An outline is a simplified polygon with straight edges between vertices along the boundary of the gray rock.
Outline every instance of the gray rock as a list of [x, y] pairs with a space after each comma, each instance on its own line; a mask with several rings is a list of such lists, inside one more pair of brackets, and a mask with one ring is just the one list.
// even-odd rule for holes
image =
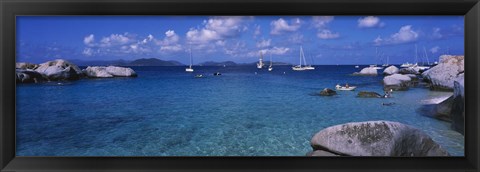
[[89, 66], [87, 68], [83, 70], [84, 73], [87, 77], [92, 78], [109, 78], [114, 77], [113, 75], [107, 72], [106, 67], [102, 67], [94, 66], [93, 67]]
[[384, 86], [384, 90], [390, 90], [401, 91], [408, 90], [409, 86], [413, 86], [412, 80], [410, 76], [399, 74], [394, 74], [389, 76], [384, 77], [383, 82]]
[[125, 67], [109, 66], [106, 69], [108, 73], [109, 73], [116, 77], [136, 77], [137, 75], [133, 69]]
[[33, 70], [27, 69], [16, 69], [16, 82], [19, 83], [36, 83], [40, 82], [45, 81], [45, 79], [42, 74]]
[[422, 73], [423, 78], [426, 82], [430, 83], [431, 88], [437, 90], [453, 90], [454, 85], [453, 84], [460, 76], [464, 71], [464, 56], [441, 55], [439, 64]]
[[76, 80], [81, 79], [79, 78], [83, 76], [83, 74], [79, 67], [72, 63], [68, 61], [62, 59], [58, 59], [56, 60], [50, 61], [40, 64], [35, 70], [43, 75], [49, 80]]
[[451, 114], [453, 103], [453, 96], [450, 97], [437, 104], [431, 104], [423, 105], [418, 109], [417, 109], [422, 115], [430, 117], [444, 121], [451, 122]]
[[367, 68], [363, 68], [360, 72], [357, 72], [353, 73], [353, 75], [358, 76], [376, 76], [377, 74], [377, 69], [376, 69], [372, 67], [365, 67]]
[[17, 62], [16, 65], [16, 69], [29, 69], [34, 70], [40, 65], [24, 62]]
[[400, 69], [398, 73], [401, 74], [413, 74], [415, 75], [420, 74], [419, 71], [419, 69], [414, 67], [407, 67], [409, 68], [404, 68]]
[[453, 101], [451, 109], [451, 111], [452, 129], [461, 133], [462, 134], [464, 134], [465, 113], [465, 106], [464, 85], [464, 81], [462, 78], [462, 80], [454, 82], [454, 90]]
[[314, 135], [311, 141], [311, 145], [314, 151], [319, 150], [341, 155], [358, 156], [449, 156], [448, 152], [435, 142], [425, 133], [413, 127], [396, 122], [382, 121], [368, 121], [366, 122], [359, 122], [343, 124], [330, 127], [322, 130]]
[[137, 75], [133, 69], [124, 67], [108, 66], [109, 67], [101, 66], [92, 66], [94, 67], [88, 66], [84, 71], [84, 72], [87, 77], [94, 78], [101, 78], [120, 77], [136, 77]]
[[361, 91], [357, 94], [357, 97], [364, 98], [380, 98], [383, 96], [375, 92]]
[[328, 88], [326, 88], [322, 90], [319, 94], [322, 96], [332, 96], [337, 94], [336, 91], [333, 90]]
[[391, 65], [393, 66], [390, 66], [386, 68], [385, 69], [383, 73], [385, 75], [391, 75], [396, 74], [400, 71], [399, 70], [396, 66]]

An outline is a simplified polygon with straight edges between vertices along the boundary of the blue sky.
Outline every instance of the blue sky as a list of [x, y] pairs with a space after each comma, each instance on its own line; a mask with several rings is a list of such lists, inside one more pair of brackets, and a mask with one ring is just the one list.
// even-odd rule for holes
[[105, 60], [133, 60], [141, 58], [158, 58], [164, 60], [176, 60], [185, 64], [189, 63], [189, 49], [193, 51], [194, 64], [206, 61], [225, 61], [229, 60], [242, 63], [257, 61], [261, 51], [268, 57], [271, 53], [273, 60], [296, 64], [299, 58], [299, 47], [303, 46], [308, 63], [323, 64], [382, 64], [389, 56], [389, 62], [396, 64], [415, 61], [415, 44], [418, 48], [418, 62], [427, 61], [424, 57], [427, 53], [430, 62], [438, 59], [439, 54], [464, 54], [464, 16], [18, 16], [17, 21], [17, 61], [38, 63], [59, 58], [90, 61]]

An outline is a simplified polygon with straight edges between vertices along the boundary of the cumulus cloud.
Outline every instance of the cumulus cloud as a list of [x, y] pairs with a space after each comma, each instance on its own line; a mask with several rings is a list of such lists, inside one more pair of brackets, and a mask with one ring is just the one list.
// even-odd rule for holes
[[438, 46], [434, 46], [436, 47], [432, 47], [430, 50], [431, 53], [433, 54], [437, 53], [440, 49], [440, 47]]
[[124, 33], [126, 34], [111, 34], [111, 35], [107, 37], [103, 37], [100, 42], [100, 46], [103, 47], [107, 47], [119, 45], [123, 45], [128, 43], [132, 40], [128, 37], [128, 33]]
[[244, 24], [244, 17], [238, 16], [231, 16], [227, 17], [216, 17], [208, 19], [203, 22], [204, 27], [196, 29], [192, 28], [186, 33], [186, 37], [190, 44], [203, 44], [208, 43], [219, 40], [238, 36], [242, 33], [248, 29]]
[[317, 34], [317, 37], [321, 39], [334, 39], [340, 37], [340, 34], [339, 33], [335, 33], [331, 31], [326, 29], [324, 29], [320, 30]]
[[256, 43], [256, 47], [258, 48], [262, 48], [269, 47], [271, 44], [271, 39], [267, 39], [269, 40], [261, 40], [261, 41]]
[[334, 19], [334, 17], [332, 16], [313, 16], [312, 19], [312, 23], [315, 28], [324, 28], [326, 27], [328, 23], [332, 22]]
[[157, 41], [157, 44], [160, 45], [160, 51], [174, 51], [174, 52], [183, 50], [182, 49], [182, 47], [179, 43], [180, 38], [179, 37], [175, 32], [174, 30], [169, 30], [165, 32], [165, 37], [163, 40]]
[[95, 39], [93, 34], [91, 34], [87, 36], [84, 38], [84, 44], [87, 45], [92, 45], [94, 43]]
[[304, 36], [301, 34], [294, 34], [292, 35], [288, 38], [288, 40], [289, 42], [297, 44], [300, 44], [304, 42]]
[[379, 18], [374, 16], [369, 16], [362, 18], [358, 19], [358, 27], [363, 28], [382, 27], [385, 25], [383, 22], [381, 22]]
[[300, 28], [301, 24], [301, 22], [299, 18], [294, 19], [294, 20], [289, 23], [285, 20], [282, 18], [280, 18], [280, 19], [272, 21], [271, 24], [271, 30], [270, 34], [274, 35], [278, 35], [287, 32], [291, 32], [296, 31]]
[[376, 46], [380, 45], [399, 44], [413, 42], [417, 40], [419, 36], [418, 32], [417, 32], [413, 30], [411, 25], [405, 25], [407, 26], [402, 26], [397, 33], [392, 34], [390, 37], [386, 38], [381, 38], [380, 36], [378, 37], [373, 41]]

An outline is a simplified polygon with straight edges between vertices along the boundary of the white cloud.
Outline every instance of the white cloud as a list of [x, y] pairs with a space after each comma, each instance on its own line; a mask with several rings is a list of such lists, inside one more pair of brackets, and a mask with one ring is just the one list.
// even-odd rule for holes
[[126, 33], [124, 34], [112, 34], [108, 37], [103, 37], [100, 42], [100, 46], [103, 47], [108, 47], [118, 45], [122, 45], [126, 44], [130, 42], [130, 38], [127, 37], [128, 34]]
[[238, 16], [231, 16], [227, 17], [216, 17], [208, 19], [203, 22], [204, 27], [195, 29], [191, 28], [186, 34], [186, 37], [189, 43], [194, 44], [204, 44], [228, 38], [233, 37], [239, 36], [240, 34], [248, 29], [247, 27], [243, 25], [244, 21], [244, 17]]
[[91, 56], [95, 53], [94, 52], [92, 48], [85, 48], [82, 53], [83, 54], [87, 56]]
[[272, 29], [270, 33], [274, 35], [278, 35], [283, 33], [286, 32], [291, 32], [296, 31], [300, 28], [301, 24], [301, 22], [299, 18], [294, 19], [290, 24], [285, 20], [282, 18], [279, 19], [271, 22], [271, 27]]
[[437, 28], [433, 28], [432, 37], [435, 39], [440, 39], [444, 36], [440, 33], [441, 31], [441, 29], [436, 27]]
[[178, 44], [174, 44], [176, 45], [171, 45], [161, 46], [160, 50], [163, 51], [172, 51], [177, 52], [182, 50], [182, 46]]
[[191, 29], [186, 33], [186, 37], [190, 44], [205, 44], [210, 42], [211, 41], [215, 41], [221, 39], [221, 36], [215, 31], [210, 30], [206, 29], [196, 30], [198, 29]]
[[260, 35], [261, 35], [261, 30], [260, 26], [256, 26], [255, 29], [253, 36], [255, 38]]
[[398, 43], [402, 43], [411, 42], [417, 40], [418, 36], [418, 33], [413, 30], [411, 25], [407, 25], [400, 28], [399, 32], [396, 33], [391, 36], [393, 42]]
[[256, 43], [256, 47], [258, 48], [262, 48], [269, 47], [271, 44], [271, 39], [267, 39], [269, 40], [263, 40], [259, 42]]
[[290, 36], [288, 40], [288, 41], [292, 43], [299, 44], [304, 42], [304, 36], [301, 34], [294, 34]]
[[377, 46], [382, 44], [383, 43], [383, 39], [379, 36], [375, 39], [374, 40], [374, 44], [377, 45]]
[[[160, 51], [164, 51], [163, 52], [167, 51], [171, 51], [175, 52], [180, 51], [182, 50], [182, 46], [178, 43], [180, 39], [178, 35], [176, 34], [174, 30], [169, 30], [165, 32], [165, 37], [163, 40], [157, 41], [157, 44], [160, 45]], [[150, 39], [150, 36], [149, 37]]]
[[324, 28], [326, 27], [328, 23], [332, 22], [334, 18], [333, 16], [313, 16], [312, 19], [312, 23], [315, 28]]
[[283, 55], [287, 53], [290, 49], [291, 48], [283, 47], [271, 47], [273, 48], [258, 50], [260, 51], [258, 52], [252, 52], [258, 55], [259, 52], [261, 52], [263, 54], [268, 54], [279, 55]]
[[362, 18], [358, 19], [358, 27], [363, 28], [382, 27], [385, 25], [383, 22], [382, 23], [378, 17], [370, 16], [369, 16]]
[[219, 35], [227, 37], [236, 36], [242, 32], [247, 30], [247, 27], [246, 27], [242, 25], [244, 17], [240, 16], [229, 16], [227, 17], [217, 17], [211, 18], [207, 21], [203, 22], [207, 24], [205, 24], [205, 28], [209, 30], [216, 31]]
[[413, 30], [411, 25], [405, 25], [407, 26], [402, 26], [397, 33], [392, 34], [389, 38], [384, 38], [383, 40], [380, 36], [375, 39], [374, 42], [375, 45], [380, 45], [399, 44], [413, 42], [417, 40], [419, 36], [418, 32], [417, 32]]
[[317, 37], [321, 39], [334, 39], [340, 37], [340, 34], [338, 33], [333, 33], [332, 31], [325, 29], [320, 30], [317, 34]]
[[430, 52], [433, 54], [437, 53], [440, 49], [440, 47], [438, 46], [436, 46], [432, 48], [431, 47]]
[[95, 39], [93, 34], [91, 34], [87, 36], [84, 38], [84, 44], [87, 45], [92, 45], [93, 44]]

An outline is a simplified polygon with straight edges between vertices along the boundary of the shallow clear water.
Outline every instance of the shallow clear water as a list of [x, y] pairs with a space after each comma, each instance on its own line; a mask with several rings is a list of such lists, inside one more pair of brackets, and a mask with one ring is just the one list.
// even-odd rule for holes
[[[185, 73], [183, 67], [133, 67], [140, 77], [134, 78], [86, 79], [62, 83], [30, 84], [17, 85], [17, 156], [24, 156], [268, 156], [302, 156], [312, 149], [308, 143], [315, 133], [329, 126], [350, 122], [377, 120], [395, 121], [414, 126], [424, 131], [451, 154], [457, 156], [464, 156], [464, 136], [450, 129], [449, 123], [423, 116], [417, 109], [430, 99], [444, 96], [452, 93], [433, 92], [423, 88], [413, 88], [408, 91], [394, 93], [394, 99], [369, 99], [355, 98], [358, 91], [375, 91], [382, 94], [382, 76], [374, 77], [361, 77], [348, 75], [358, 70], [351, 66], [319, 66], [313, 71], [293, 72], [290, 66], [275, 66], [272, 72], [251, 67], [237, 67], [196, 67], [194, 73]], [[343, 84], [347, 83], [358, 87], [356, 92], [344, 91], [333, 97], [323, 97], [314, 95], [326, 87], [332, 88], [338, 83]], [[194, 74], [205, 74], [207, 78], [194, 78]], [[382, 106], [383, 102], [394, 102], [393, 106]], [[212, 72], [222, 72], [222, 76], [213, 76]]]

